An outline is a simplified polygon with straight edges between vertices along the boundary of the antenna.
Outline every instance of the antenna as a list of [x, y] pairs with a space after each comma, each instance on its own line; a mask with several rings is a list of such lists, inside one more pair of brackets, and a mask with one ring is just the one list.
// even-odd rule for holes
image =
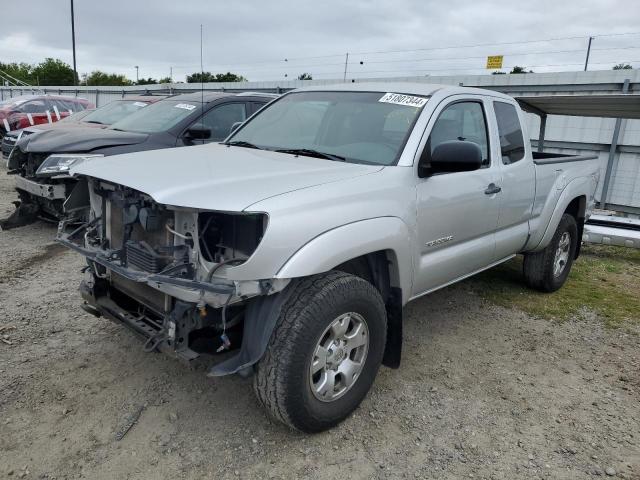
[[201, 116], [200, 121], [201, 123], [204, 116], [204, 82], [203, 59], [203, 26], [201, 23], [200, 28], [200, 55], [201, 77]]

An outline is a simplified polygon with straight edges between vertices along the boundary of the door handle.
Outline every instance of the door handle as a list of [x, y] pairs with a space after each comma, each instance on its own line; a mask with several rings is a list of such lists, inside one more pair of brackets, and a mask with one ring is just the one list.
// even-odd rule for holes
[[501, 192], [501, 187], [500, 187], [493, 183], [490, 183], [487, 188], [484, 192], [487, 195], [497, 194], [497, 193]]

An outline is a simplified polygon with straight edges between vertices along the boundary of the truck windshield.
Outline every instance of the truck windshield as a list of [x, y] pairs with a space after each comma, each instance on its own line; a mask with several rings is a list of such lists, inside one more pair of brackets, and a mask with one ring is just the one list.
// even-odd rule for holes
[[115, 123], [111, 127], [112, 129], [144, 133], [155, 133], [167, 131], [179, 123], [185, 118], [199, 110], [200, 104], [195, 102], [177, 101], [179, 100], [163, 100], [143, 108]]
[[106, 125], [110, 125], [137, 111], [142, 108], [147, 106], [147, 102], [128, 100], [117, 100], [119, 101], [114, 101], [90, 113], [84, 117], [83, 122], [93, 123]]
[[291, 93], [272, 103], [229, 138], [227, 143], [241, 147], [250, 147], [349, 162], [383, 165], [391, 165], [396, 163], [415, 121], [427, 101], [427, 97], [381, 92], [348, 92], [314, 91]]

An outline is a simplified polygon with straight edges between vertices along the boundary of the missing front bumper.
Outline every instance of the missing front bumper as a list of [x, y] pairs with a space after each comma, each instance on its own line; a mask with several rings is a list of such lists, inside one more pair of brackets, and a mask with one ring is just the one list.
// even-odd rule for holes
[[21, 176], [16, 176], [15, 179], [17, 189], [25, 191], [32, 195], [50, 200], [64, 200], [66, 197], [66, 186], [63, 184], [46, 184], [27, 179]]

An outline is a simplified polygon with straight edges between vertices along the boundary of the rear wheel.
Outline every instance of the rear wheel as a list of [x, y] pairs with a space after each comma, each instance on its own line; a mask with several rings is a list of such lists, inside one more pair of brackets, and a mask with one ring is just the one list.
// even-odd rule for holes
[[546, 292], [552, 292], [558, 290], [565, 282], [570, 272], [575, 255], [578, 240], [578, 230], [575, 218], [568, 214], [564, 214], [550, 243], [545, 249], [539, 252], [525, 254], [523, 268], [526, 282], [531, 287]]
[[332, 427], [347, 417], [361, 402], [372, 385], [382, 360], [386, 338], [386, 314], [384, 304], [378, 291], [369, 283], [358, 277], [341, 272], [331, 272], [298, 281], [280, 294], [287, 295], [265, 353], [258, 365], [254, 381], [254, 389], [259, 400], [272, 416], [293, 428], [307, 432], [318, 432]]

